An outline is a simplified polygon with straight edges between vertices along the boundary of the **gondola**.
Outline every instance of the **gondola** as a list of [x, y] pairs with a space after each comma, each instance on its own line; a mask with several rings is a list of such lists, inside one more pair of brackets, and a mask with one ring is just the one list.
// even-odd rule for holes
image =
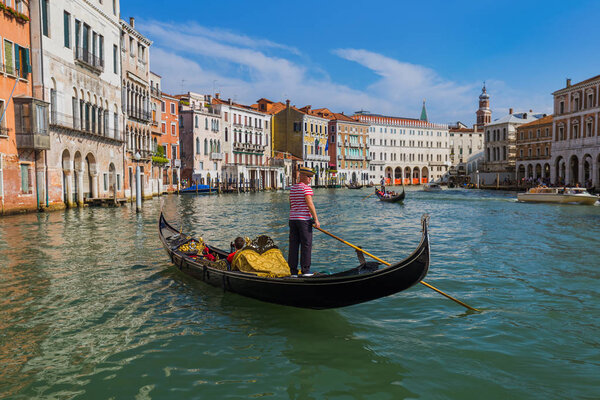
[[402, 187], [402, 192], [399, 194], [395, 196], [391, 197], [386, 197], [382, 196], [378, 190], [377, 193], [376, 193], [380, 201], [387, 202], [402, 202], [405, 198], [405, 194], [404, 187]]
[[353, 184], [348, 184], [345, 186], [349, 189], [362, 189], [363, 185]]
[[[162, 211], [159, 220], [159, 237], [172, 262], [185, 274], [227, 291], [263, 301], [283, 305], [314, 309], [325, 309], [348, 306], [365, 302], [394, 294], [407, 289], [424, 279], [428, 271], [430, 260], [430, 254], [428, 230], [428, 218], [425, 214], [422, 218], [422, 236], [419, 246], [405, 259], [388, 266], [383, 266], [377, 262], [366, 262], [362, 253], [358, 253], [360, 265], [352, 269], [330, 274], [315, 274], [311, 276], [291, 276], [275, 278], [263, 277], [248, 273], [228, 270], [225, 258], [228, 252], [206, 244], [212, 253], [222, 260], [210, 261], [204, 258], [193, 258], [179, 250], [182, 245], [194, 239], [167, 223]], [[263, 242], [259, 252], [275, 247], [271, 239], [268, 246]], [[248, 245], [257, 247], [256, 240]]]

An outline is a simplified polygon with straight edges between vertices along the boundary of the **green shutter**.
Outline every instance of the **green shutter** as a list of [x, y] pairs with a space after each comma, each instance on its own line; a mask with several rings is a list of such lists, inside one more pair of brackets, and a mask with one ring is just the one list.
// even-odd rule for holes
[[15, 69], [20, 72], [20, 51], [20, 46], [17, 44], [15, 44], [14, 47]]
[[26, 73], [30, 73], [32, 72], [32, 68], [30, 62], [30, 50], [28, 49], [24, 49], [24, 55], [25, 59], [24, 60], [24, 64], [26, 67]]

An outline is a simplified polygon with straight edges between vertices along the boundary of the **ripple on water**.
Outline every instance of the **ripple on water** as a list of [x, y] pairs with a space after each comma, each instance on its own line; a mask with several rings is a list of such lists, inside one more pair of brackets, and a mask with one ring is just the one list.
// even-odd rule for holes
[[[427, 282], [484, 311], [472, 313], [421, 285], [387, 298], [339, 310], [313, 311], [280, 307], [233, 295], [186, 277], [170, 264], [157, 239], [156, 224], [162, 201], [169, 220], [225, 249], [234, 237], [269, 233], [287, 254], [287, 193], [267, 193], [220, 196], [170, 196], [147, 202], [139, 215], [130, 208], [69, 210], [63, 213], [34, 214], [0, 218], [0, 398], [83, 398], [98, 396], [109, 398], [235, 398], [246, 397], [297, 398], [480, 398], [483, 392], [487, 398], [600, 398], [596, 380], [600, 373], [598, 322], [600, 300], [597, 238], [600, 232], [600, 208], [518, 204], [511, 193], [455, 190], [434, 194], [408, 188], [405, 204], [388, 204], [366, 197], [371, 191], [315, 190], [315, 199], [323, 228], [392, 262], [406, 257], [420, 241], [420, 215], [429, 213], [432, 262]], [[315, 231], [313, 269], [332, 272], [357, 264], [355, 253], [345, 245]]]

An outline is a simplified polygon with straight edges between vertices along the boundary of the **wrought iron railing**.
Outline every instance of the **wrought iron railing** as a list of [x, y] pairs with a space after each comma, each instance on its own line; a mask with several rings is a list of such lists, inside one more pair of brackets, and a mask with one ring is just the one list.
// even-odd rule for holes
[[86, 49], [80, 47], [76, 48], [75, 55], [75, 59], [88, 65], [100, 71], [104, 71], [104, 60], [98, 57], [94, 54], [90, 52]]

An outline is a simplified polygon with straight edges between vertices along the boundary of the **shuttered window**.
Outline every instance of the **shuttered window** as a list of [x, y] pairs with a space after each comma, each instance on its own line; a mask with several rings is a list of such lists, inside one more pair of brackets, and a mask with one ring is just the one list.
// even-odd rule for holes
[[21, 190], [23, 194], [30, 194], [32, 189], [31, 184], [31, 170], [28, 164], [22, 164], [20, 165], [21, 173]]
[[4, 59], [5, 69], [6, 73], [13, 75], [14, 75], [14, 61], [13, 44], [5, 39], [4, 44]]

